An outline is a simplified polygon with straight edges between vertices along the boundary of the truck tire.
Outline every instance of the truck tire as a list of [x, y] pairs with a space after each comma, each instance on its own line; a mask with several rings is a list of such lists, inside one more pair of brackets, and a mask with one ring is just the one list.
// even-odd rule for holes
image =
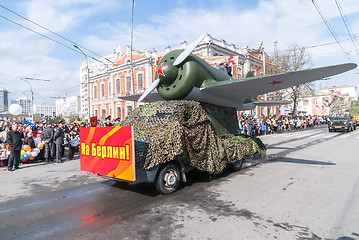
[[233, 163], [232, 162], [232, 167], [234, 171], [239, 171], [241, 168], [243, 164], [243, 159], [237, 161]]
[[180, 172], [178, 168], [175, 164], [168, 164], [161, 168], [159, 172], [156, 182], [156, 188], [158, 192], [166, 195], [175, 192], [178, 188], [180, 184]]

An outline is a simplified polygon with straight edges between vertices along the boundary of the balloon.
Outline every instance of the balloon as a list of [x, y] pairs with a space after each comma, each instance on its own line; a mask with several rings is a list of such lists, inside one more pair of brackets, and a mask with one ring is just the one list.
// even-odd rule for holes
[[31, 152], [31, 156], [35, 157], [39, 154], [37, 152]]
[[24, 154], [23, 157], [24, 159], [28, 159], [29, 157], [29, 155], [28, 154]]
[[22, 161], [23, 162], [27, 162], [28, 159], [27, 158], [23, 158]]
[[41, 150], [39, 148], [35, 148], [34, 147], [33, 152], [35, 152], [39, 153]]
[[35, 156], [29, 156], [29, 160], [34, 160], [35, 158]]
[[40, 149], [42, 149], [44, 145], [43, 143], [40, 143], [36, 146]]
[[26, 153], [29, 157], [31, 155], [31, 151], [27, 151]]
[[21, 156], [25, 154], [27, 152], [25, 150], [21, 150]]
[[23, 155], [21, 155], [20, 158], [21, 161], [23, 159]]
[[9, 106], [9, 112], [13, 115], [18, 115], [22, 112], [22, 108], [21, 105], [17, 104], [13, 104]]
[[32, 148], [28, 145], [24, 145], [23, 148], [23, 150], [28, 151], [32, 150], [30, 149]]

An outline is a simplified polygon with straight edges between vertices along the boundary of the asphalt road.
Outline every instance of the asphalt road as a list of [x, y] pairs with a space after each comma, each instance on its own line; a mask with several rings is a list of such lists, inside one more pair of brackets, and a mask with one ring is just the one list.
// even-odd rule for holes
[[329, 133], [326, 128], [315, 128], [306, 131], [265, 136], [260, 137], [268, 147], [267, 156], [262, 159], [247, 161], [243, 169], [238, 172], [228, 171], [219, 176], [212, 176], [194, 171], [188, 175], [188, 183], [182, 185], [180, 190], [170, 195], [158, 195], [152, 185], [137, 185], [115, 182], [79, 170], [79, 158], [60, 164], [28, 164], [13, 172], [0, 171], [0, 239], [158, 239], [359, 239], [359, 160], [358, 156], [359, 130], [349, 133]]

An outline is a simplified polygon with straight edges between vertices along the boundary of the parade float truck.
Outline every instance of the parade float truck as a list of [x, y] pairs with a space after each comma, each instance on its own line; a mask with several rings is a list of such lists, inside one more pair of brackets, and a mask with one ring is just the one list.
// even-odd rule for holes
[[[288, 104], [288, 101], [281, 102], [271, 101], [256, 101], [257, 96], [321, 79], [348, 71], [357, 67], [356, 63], [349, 63], [299, 71], [263, 76], [235, 79], [226, 69], [222, 70], [210, 64], [191, 52], [209, 35], [202, 35], [183, 50], [175, 49], [156, 59], [157, 67], [154, 81], [148, 86], [143, 94], [134, 94], [126, 96], [121, 96], [121, 100], [144, 102], [149, 104], [138, 107], [115, 127], [95, 128], [84, 128], [80, 130], [81, 148], [81, 170], [95, 173], [120, 180], [138, 183], [145, 182], [154, 182], [158, 191], [165, 194], [169, 194], [178, 188], [180, 181], [186, 181], [186, 172], [192, 169], [196, 169], [213, 174], [220, 174], [228, 165], [232, 165], [235, 169], [240, 169], [244, 158], [265, 154], [265, 148], [260, 140], [239, 134], [238, 128], [237, 111], [252, 110], [257, 106], [268, 106]], [[236, 70], [241, 63], [230, 58], [224, 62], [231, 64], [231, 70]]]
[[80, 142], [81, 170], [101, 175], [119, 181], [125, 181], [135, 183], [154, 183], [158, 191], [163, 194], [168, 194], [177, 190], [181, 181], [186, 182], [186, 172], [196, 169], [214, 174], [220, 174], [229, 165], [235, 170], [240, 170], [244, 159], [248, 157], [254, 157], [265, 154], [265, 147], [259, 139], [240, 135], [237, 122], [235, 109], [225, 108], [209, 104], [182, 100], [184, 101], [166, 101], [147, 104], [136, 109], [120, 122], [119, 126], [109, 127], [93, 127], [80, 129]]

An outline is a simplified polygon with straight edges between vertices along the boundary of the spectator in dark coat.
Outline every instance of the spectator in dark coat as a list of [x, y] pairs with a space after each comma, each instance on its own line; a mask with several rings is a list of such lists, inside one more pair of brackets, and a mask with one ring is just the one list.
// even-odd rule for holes
[[29, 145], [32, 149], [36, 147], [33, 136], [33, 133], [31, 132], [30, 131], [27, 135], [27, 136], [24, 141], [24, 144]]
[[54, 134], [54, 140], [56, 147], [56, 156], [55, 158], [57, 163], [64, 162], [64, 160], [62, 160], [62, 155], [64, 140], [64, 134], [63, 125], [63, 121], [61, 121], [58, 123], [58, 127], [56, 130]]
[[48, 163], [54, 159], [55, 147], [53, 142], [54, 134], [54, 130], [51, 125], [50, 123], [47, 123], [45, 128], [42, 133], [42, 139], [44, 140], [45, 144], [45, 151], [44, 155], [46, 163]]
[[23, 135], [19, 132], [17, 131], [18, 129], [18, 125], [17, 123], [13, 123], [11, 129], [12, 130], [9, 130], [7, 134], [6, 141], [9, 145], [10, 147], [10, 154], [8, 164], [8, 171], [12, 171], [19, 168], [20, 157], [20, 153], [22, 145], [22, 139]]

